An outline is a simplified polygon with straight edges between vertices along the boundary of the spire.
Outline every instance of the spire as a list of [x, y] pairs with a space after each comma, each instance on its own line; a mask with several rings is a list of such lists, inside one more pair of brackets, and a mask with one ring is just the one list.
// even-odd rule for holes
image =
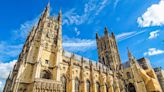
[[48, 17], [49, 16], [50, 6], [50, 1], [49, 1], [45, 9], [42, 14], [42, 18]]
[[60, 8], [58, 15], [58, 20], [61, 24], [62, 20], [62, 10]]
[[108, 36], [108, 31], [107, 27], [105, 27], [104, 32], [105, 36], [107, 34]]
[[128, 57], [130, 62], [132, 63], [136, 63], [135, 59], [129, 49], [127, 47], [128, 53]]
[[111, 34], [114, 39], [115, 37], [115, 36], [113, 32]]
[[96, 31], [96, 39], [99, 39], [98, 33]]
[[127, 48], [128, 54], [128, 58], [131, 59], [133, 57], [131, 52], [130, 51], [128, 47]]
[[46, 7], [42, 13], [42, 14], [39, 20], [38, 25], [39, 26], [43, 26], [44, 21], [46, 20], [49, 15], [50, 6], [50, 2], [49, 1]]

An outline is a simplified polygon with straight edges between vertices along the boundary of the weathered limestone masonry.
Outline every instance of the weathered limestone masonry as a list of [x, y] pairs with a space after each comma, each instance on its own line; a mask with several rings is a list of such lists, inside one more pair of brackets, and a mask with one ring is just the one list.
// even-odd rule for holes
[[3, 92], [162, 92], [161, 87], [159, 83], [156, 75], [153, 69], [149, 63], [149, 59], [143, 58], [136, 60], [128, 49], [128, 53], [129, 61], [122, 65], [120, 58], [116, 41], [114, 33], [108, 33], [108, 29], [106, 27], [104, 31], [104, 36], [100, 37], [96, 32], [96, 37], [99, 60], [97, 62], [75, 54], [63, 50], [62, 45], [62, 13], [60, 10], [57, 17], [53, 17], [49, 16], [50, 3], [48, 4], [42, 14], [38, 22], [37, 26], [34, 26], [28, 36], [22, 50], [16, 63], [12, 71], [7, 79]]
[[161, 69], [161, 67], [156, 67], [158, 68], [154, 68], [154, 70], [158, 78], [160, 84], [163, 92], [164, 92], [164, 70]]

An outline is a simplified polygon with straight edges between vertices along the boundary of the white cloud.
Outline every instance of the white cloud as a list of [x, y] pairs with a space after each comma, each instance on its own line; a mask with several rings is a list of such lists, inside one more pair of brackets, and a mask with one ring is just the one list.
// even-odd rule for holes
[[84, 52], [91, 49], [95, 49], [96, 45], [96, 43], [95, 39], [85, 39], [75, 38], [71, 38], [64, 36], [63, 48], [69, 51], [76, 52]]
[[26, 21], [20, 25], [21, 26], [17, 29], [13, 30], [14, 34], [14, 38], [13, 36], [14, 39], [19, 39], [20, 41], [20, 39], [24, 40], [27, 36], [28, 34], [31, 30], [34, 25], [38, 22], [39, 16], [31, 20]]
[[20, 54], [21, 49], [23, 46], [23, 44], [12, 44], [5, 42], [1, 41], [0, 44], [0, 60], [5, 60], [5, 61], [10, 58], [14, 58], [14, 57], [18, 56], [19, 52]]
[[7, 80], [6, 79], [8, 76], [10, 72], [11, 70], [12, 72], [13, 67], [17, 60], [12, 60], [14, 61], [6, 62], [0, 62], [0, 69], [1, 73], [0, 80], [0, 92], [2, 92], [3, 89], [5, 84], [3, 83]]
[[[108, 5], [108, 1], [110, 0], [101, 0], [103, 1], [95, 0], [89, 0], [84, 6], [84, 12], [83, 12], [80, 14], [77, 13], [75, 8], [71, 9], [63, 14], [63, 25], [67, 24], [68, 25], [74, 24], [79, 25], [85, 23], [92, 23], [94, 16], [95, 18], [94, 14], [97, 15]], [[92, 17], [89, 16], [93, 15], [92, 16]]]
[[74, 28], [76, 35], [76, 36], [80, 35], [80, 32], [77, 27]]
[[0, 92], [2, 92], [4, 87], [4, 83], [3, 85], [2, 81], [0, 81]]
[[121, 0], [115, 0], [114, 4], [114, 8], [116, 8], [118, 4], [120, 1]]
[[116, 35], [116, 39], [119, 40], [121, 40], [127, 38], [127, 37], [132, 35], [136, 33], [135, 31], [131, 32], [127, 32]]
[[8, 77], [9, 73], [13, 68], [13, 67], [17, 60], [12, 60], [14, 61], [6, 62], [0, 62], [0, 68], [2, 76], [1, 74], [0, 79], [4, 79], [4, 80]]
[[63, 14], [63, 25], [68, 24], [66, 25], [74, 24], [78, 25], [84, 23], [84, 20], [85, 22], [87, 17], [85, 17], [86, 15], [81, 16], [76, 13], [74, 8], [68, 11]]
[[164, 50], [162, 50], [154, 48], [149, 48], [147, 52], [144, 52], [144, 56], [152, 56], [160, 54], [163, 54], [164, 52]]
[[99, 6], [96, 12], [96, 15], [100, 15], [98, 14], [105, 8], [108, 3], [109, 0], [102, 0], [104, 1], [100, 2]]
[[162, 0], [157, 4], [155, 4], [151, 5], [143, 15], [137, 19], [137, 21], [140, 27], [144, 27], [155, 26], [159, 26], [164, 25], [164, 11], [163, 13], [164, 7], [164, 0]]
[[157, 30], [155, 31], [153, 31], [149, 33], [150, 35], [148, 39], [153, 39], [159, 36], [159, 32], [161, 31]]

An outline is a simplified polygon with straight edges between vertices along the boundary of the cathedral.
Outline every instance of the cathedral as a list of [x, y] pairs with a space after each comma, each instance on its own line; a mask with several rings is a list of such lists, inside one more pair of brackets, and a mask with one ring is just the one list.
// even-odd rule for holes
[[54, 17], [49, 15], [50, 13], [50, 4], [48, 4], [44, 10], [37, 24], [33, 27], [26, 40], [22, 50], [14, 67], [12, 71], [7, 78], [5, 86], [3, 92], [163, 92], [162, 87], [159, 82], [157, 75], [151, 65], [149, 59], [145, 58], [136, 59], [128, 49], [127, 53], [129, 60], [123, 64], [121, 61], [116, 40], [114, 33], [108, 33], [107, 27], [105, 27], [104, 32], [104, 36], [100, 36], [96, 32], [96, 37], [98, 57], [98, 61], [94, 61], [76, 54], [67, 51], [62, 48], [62, 13], [60, 10], [58, 16]]

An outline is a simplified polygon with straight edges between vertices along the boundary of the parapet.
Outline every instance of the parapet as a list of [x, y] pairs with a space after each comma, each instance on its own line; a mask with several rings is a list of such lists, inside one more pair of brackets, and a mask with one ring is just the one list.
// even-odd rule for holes
[[83, 62], [84, 67], [89, 68], [89, 70], [91, 65], [95, 71], [101, 71], [105, 73], [109, 72], [110, 74], [112, 72], [108, 67], [99, 62], [92, 60], [89, 59], [84, 57], [70, 52], [63, 50], [63, 56], [67, 58], [69, 58], [81, 63], [82, 64]]

